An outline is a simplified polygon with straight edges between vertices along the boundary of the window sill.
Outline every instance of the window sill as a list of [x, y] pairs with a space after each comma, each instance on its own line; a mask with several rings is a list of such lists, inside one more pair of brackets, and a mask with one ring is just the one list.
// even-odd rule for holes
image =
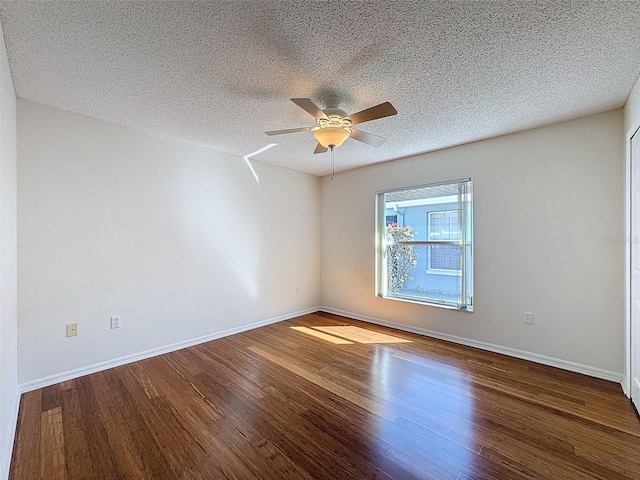
[[435, 299], [421, 299], [416, 297], [395, 295], [390, 295], [384, 296], [379, 294], [378, 297], [383, 299], [399, 301], [403, 302], [435, 307], [443, 308], [445, 309], [471, 313], [473, 312], [473, 306], [467, 306], [464, 310], [463, 308], [459, 308], [455, 305], [443, 301], [441, 302]]

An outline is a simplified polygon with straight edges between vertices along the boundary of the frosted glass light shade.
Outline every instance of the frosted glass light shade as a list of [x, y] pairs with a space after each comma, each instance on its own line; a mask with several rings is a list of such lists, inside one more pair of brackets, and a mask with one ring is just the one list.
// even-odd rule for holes
[[337, 127], [326, 127], [318, 129], [314, 132], [314, 136], [316, 139], [323, 147], [328, 148], [331, 146], [337, 147], [341, 146], [344, 142], [350, 135], [350, 131], [346, 129]]

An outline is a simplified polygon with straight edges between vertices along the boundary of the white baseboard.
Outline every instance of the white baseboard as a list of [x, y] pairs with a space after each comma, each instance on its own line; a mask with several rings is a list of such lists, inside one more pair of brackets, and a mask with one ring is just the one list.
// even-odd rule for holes
[[84, 367], [48, 376], [20, 384], [18, 387], [20, 393], [27, 392], [86, 375], [141, 360], [206, 342], [253, 329], [293, 318], [318, 311], [319, 307], [312, 307], [307, 309], [264, 320], [250, 324], [210, 334], [164, 346], [94, 364]]
[[622, 389], [624, 394], [629, 398], [631, 398], [631, 392], [629, 372], [627, 371], [623, 376], [623, 380], [621, 383]]
[[587, 365], [547, 356], [525, 351], [452, 335], [388, 321], [355, 313], [340, 310], [329, 307], [321, 306], [320, 311], [331, 313], [401, 330], [477, 348], [550, 366], [622, 384], [624, 378], [623, 374]]
[[0, 479], [5, 480], [9, 478], [10, 468], [16, 431], [17, 431], [17, 426], [19, 407], [21, 395], [18, 391], [16, 391], [10, 413], [9, 421], [5, 435], [0, 461]]

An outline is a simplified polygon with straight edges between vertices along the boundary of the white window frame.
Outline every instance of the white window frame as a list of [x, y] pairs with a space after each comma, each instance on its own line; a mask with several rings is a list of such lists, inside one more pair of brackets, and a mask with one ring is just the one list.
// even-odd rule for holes
[[[439, 269], [431, 267], [431, 261], [432, 247], [435, 245], [432, 245], [427, 248], [427, 266], [426, 273], [430, 275], [437, 275], [458, 276], [462, 275], [462, 269]], [[427, 238], [433, 241], [432, 237], [431, 228], [431, 216], [437, 214], [449, 213], [453, 212], [457, 212], [459, 210], [439, 210], [427, 212]]]
[[[460, 310], [469, 312], [473, 311], [473, 183], [471, 178], [393, 189], [376, 192], [375, 243], [375, 295], [382, 298], [409, 302]], [[450, 194], [435, 196], [416, 197], [406, 200], [401, 199], [393, 203], [397, 206], [406, 205], [432, 205], [448, 203], [457, 203], [459, 214], [459, 222], [461, 234], [459, 239], [443, 241], [425, 240], [394, 242], [398, 245], [455, 245], [461, 247], [459, 280], [458, 289], [459, 296], [456, 301], [394, 293], [388, 293], [387, 288], [387, 249], [389, 245], [386, 233], [386, 219], [385, 212], [387, 205], [386, 195], [407, 192], [414, 190], [442, 187], [446, 190], [448, 186], [457, 188], [457, 194]]]

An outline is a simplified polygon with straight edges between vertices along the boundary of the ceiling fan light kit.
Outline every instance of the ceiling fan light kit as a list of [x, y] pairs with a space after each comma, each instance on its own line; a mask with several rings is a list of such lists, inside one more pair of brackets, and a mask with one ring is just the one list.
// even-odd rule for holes
[[333, 148], [341, 146], [346, 139], [350, 137], [351, 132], [348, 128], [329, 126], [320, 128], [314, 131], [314, 137], [324, 148]]

